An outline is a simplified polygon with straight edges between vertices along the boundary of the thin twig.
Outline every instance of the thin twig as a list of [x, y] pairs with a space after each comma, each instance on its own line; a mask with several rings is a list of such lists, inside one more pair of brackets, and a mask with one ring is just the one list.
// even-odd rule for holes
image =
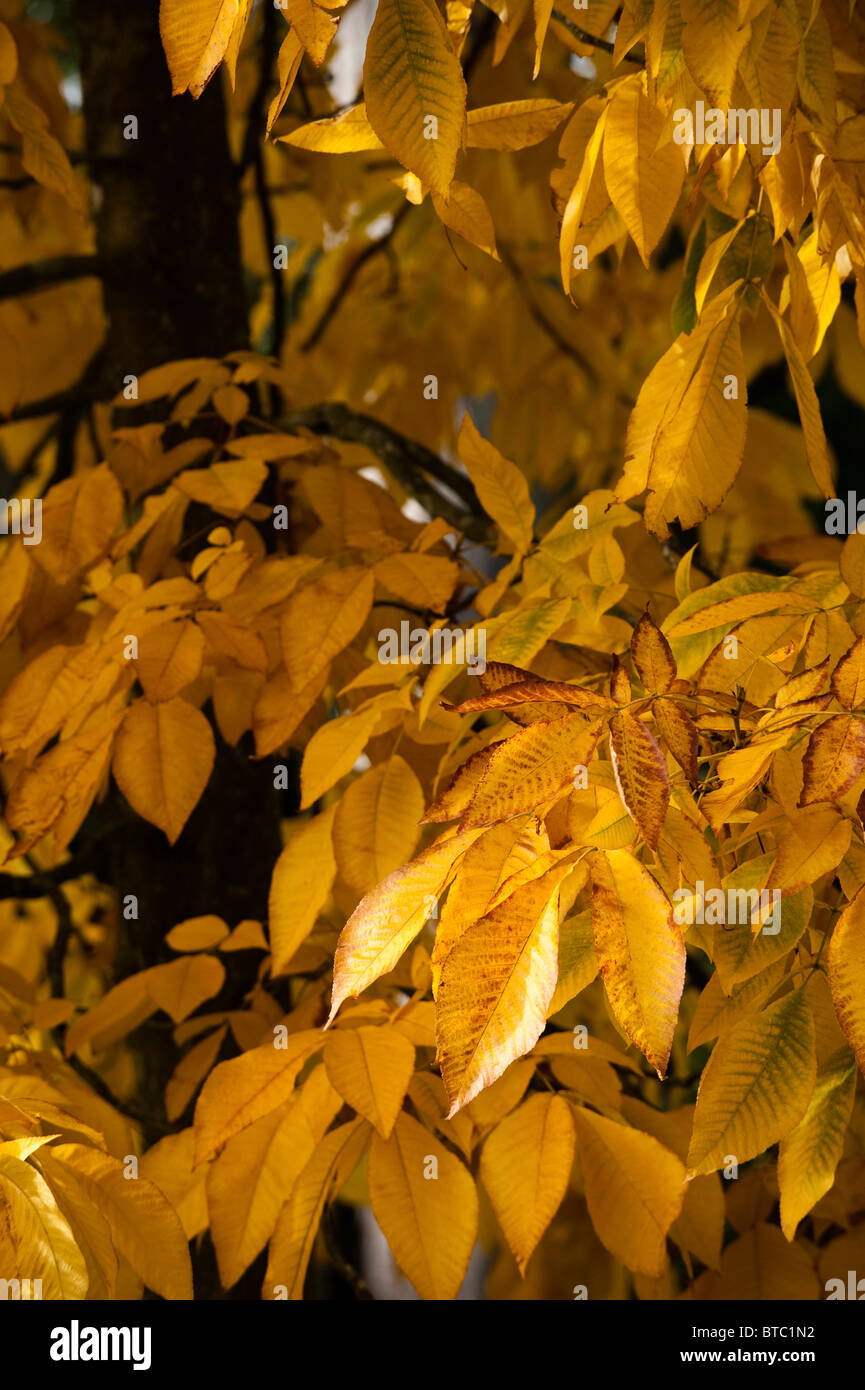
[[318, 344], [354, 283], [358, 275], [367, 262], [388, 247], [394, 235], [412, 207], [407, 200], [394, 214], [390, 228], [382, 237], [370, 241], [350, 262], [315, 324], [300, 345], [300, 352], [305, 353], [310, 351]]
[[[576, 39], [585, 44], [612, 55], [616, 49], [614, 43], [591, 34], [584, 30], [561, 12], [554, 8], [551, 15], [552, 20], [562, 25]], [[623, 60], [642, 66], [645, 59], [626, 53]]]
[[0, 274], [0, 300], [36, 292], [58, 284], [92, 276], [99, 277], [105, 272], [106, 264], [102, 256], [92, 255], [72, 255], [47, 259], [43, 261], [19, 266]]

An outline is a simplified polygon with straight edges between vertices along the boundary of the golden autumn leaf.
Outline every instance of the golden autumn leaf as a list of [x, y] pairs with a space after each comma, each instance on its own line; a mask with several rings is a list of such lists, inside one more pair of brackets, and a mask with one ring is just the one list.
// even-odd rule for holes
[[677, 670], [675, 659], [665, 636], [653, 621], [647, 611], [642, 615], [631, 636], [630, 649], [640, 678], [647, 692], [656, 695], [664, 695], [676, 678]]
[[498, 525], [517, 553], [524, 554], [531, 544], [534, 512], [526, 481], [519, 469], [502, 455], [497, 448], [480, 434], [468, 412], [461, 423], [457, 445], [460, 457], [468, 472], [483, 507]]
[[619, 85], [611, 100], [607, 111], [603, 147], [604, 176], [611, 200], [623, 219], [645, 265], [661, 238], [678, 200], [684, 177], [684, 168], [679, 151], [672, 143], [662, 143], [665, 121], [647, 97], [644, 77], [635, 74]]
[[535, 1094], [524, 1104], [500, 1122], [484, 1144], [481, 1155], [480, 1177], [489, 1195], [497, 1218], [522, 1272], [563, 1198], [569, 1182], [575, 1149], [575, 1130], [571, 1108], [561, 1096]]
[[201, 670], [205, 648], [204, 637], [200, 628], [188, 620], [163, 624], [148, 629], [139, 638], [136, 668], [139, 680], [150, 703], [174, 699], [184, 688], [196, 680]]
[[363, 151], [380, 150], [384, 147], [368, 121], [365, 104], [361, 102], [337, 114], [299, 127], [285, 136], [279, 137], [282, 141], [303, 149], [332, 153], [345, 153]]
[[438, 993], [436, 1015], [437, 1052], [450, 1103], [450, 1117], [498, 1078], [512, 1061], [528, 1052], [542, 1033], [556, 980], [558, 937], [558, 885], [566, 869], [557, 868], [521, 889], [463, 933], [444, 961]]
[[424, 924], [457, 859], [477, 838], [478, 831], [470, 831], [437, 841], [408, 864], [396, 870], [364, 897], [347, 922], [340, 936], [334, 960], [334, 975], [330, 1022], [346, 998], [355, 998], [379, 977], [392, 969]]
[[175, 1023], [180, 1022], [208, 999], [218, 994], [225, 980], [225, 969], [221, 961], [211, 956], [203, 954], [194, 954], [166, 964], [153, 967], [147, 974], [147, 991], [156, 1004], [171, 1016]]
[[790, 1133], [803, 1117], [815, 1086], [816, 1064], [813, 1020], [801, 988], [784, 996], [754, 1018], [746, 1018], [719, 1038], [701, 1079], [688, 1158], [689, 1169], [693, 1174], [710, 1173], [722, 1167], [731, 1154], [740, 1165]]
[[415, 1051], [411, 1042], [390, 1026], [335, 1029], [329, 1034], [324, 1053], [324, 1062], [330, 1082], [348, 1104], [371, 1123], [384, 1139], [389, 1139], [414, 1070]]
[[829, 945], [827, 965], [832, 998], [838, 1021], [854, 1053], [860, 1069], [865, 1075], [865, 952], [862, 947], [865, 940], [865, 891], [860, 889], [835, 923]]
[[466, 89], [461, 67], [448, 42], [445, 27], [438, 11], [419, 0], [380, 0], [367, 44], [364, 66], [364, 92], [368, 120], [385, 147], [408, 169], [443, 197], [448, 195], [465, 124]]
[[[164, 1298], [175, 1300], [191, 1300], [193, 1296], [191, 1266], [187, 1241], [181, 1224], [173, 1208], [154, 1183], [140, 1176], [134, 1182], [126, 1179], [122, 1160], [91, 1147], [78, 1144], [53, 1145], [50, 1154], [51, 1166], [58, 1165], [72, 1186], [79, 1188], [108, 1224], [115, 1244], [147, 1286]], [[51, 1183], [50, 1167], [46, 1176]]]
[[592, 891], [591, 907], [596, 956], [611, 1007], [623, 1030], [662, 1077], [666, 1074], [685, 976], [685, 946], [680, 927], [674, 922], [672, 908], [666, 894], [647, 869], [626, 850], [599, 852], [591, 857]]
[[282, 973], [313, 926], [329, 895], [336, 869], [332, 840], [335, 808], [330, 808], [297, 828], [274, 866], [268, 905], [268, 922], [270, 946], [273, 958], [272, 970], [275, 975]]
[[224, 1287], [230, 1288], [270, 1239], [285, 1201], [298, 1177], [312, 1158], [327, 1127], [341, 1106], [341, 1099], [329, 1084], [323, 1067], [317, 1067], [299, 1093], [231, 1138], [207, 1171], [207, 1203], [214, 1245]]
[[121, 489], [107, 463], [59, 483], [50, 490], [42, 506], [42, 539], [34, 549], [33, 559], [56, 583], [64, 584], [95, 563], [107, 550], [122, 514], [123, 500]]
[[865, 722], [848, 713], [831, 718], [812, 733], [804, 759], [804, 783], [798, 805], [804, 807], [824, 801], [838, 802], [858, 779], [865, 768]]
[[210, 1074], [197, 1103], [195, 1114], [195, 1161], [196, 1165], [224, 1146], [229, 1139], [263, 1116], [272, 1113], [292, 1094], [296, 1077], [304, 1063], [322, 1046], [324, 1039], [317, 1029], [306, 1029], [288, 1034], [284, 1039], [272, 1035], [263, 1044], [219, 1066]]
[[85, 1259], [74, 1238], [72, 1230], [44, 1176], [22, 1157], [9, 1153], [4, 1145], [0, 1150], [0, 1258], [8, 1271], [27, 1271], [26, 1278], [42, 1280], [42, 1297], [54, 1300], [75, 1300], [84, 1298], [89, 1284]]
[[788, 1240], [793, 1241], [799, 1223], [832, 1186], [837, 1165], [842, 1156], [844, 1137], [853, 1109], [856, 1079], [855, 1059], [845, 1048], [818, 1070], [815, 1087], [807, 1110], [801, 1121], [780, 1143], [778, 1169], [782, 1229]]
[[287, 675], [293, 690], [299, 691], [317, 677], [356, 635], [369, 616], [373, 600], [374, 580], [372, 572], [358, 567], [349, 567], [328, 575], [303, 588], [291, 598], [281, 626], [282, 647]]
[[655, 739], [644, 723], [625, 710], [621, 710], [610, 719], [610, 752], [618, 789], [623, 803], [646, 841], [652, 848], [656, 848], [669, 804], [670, 784], [666, 761]]
[[215, 743], [209, 723], [201, 713], [180, 697], [154, 705], [142, 700], [131, 705], [118, 732], [114, 750], [112, 769], [120, 790], [137, 813], [164, 831], [170, 843], [175, 843], [209, 780], [215, 756]]
[[293, 1301], [302, 1299], [304, 1281], [323, 1210], [327, 1202], [345, 1183], [369, 1142], [369, 1125], [360, 1118], [355, 1118], [328, 1133], [318, 1145], [292, 1186], [291, 1192], [280, 1213], [270, 1246], [263, 1290], [263, 1298], [286, 1297]]
[[661, 1273], [666, 1255], [665, 1240], [669, 1229], [681, 1210], [686, 1190], [686, 1171], [681, 1159], [648, 1134], [581, 1108], [575, 1111], [577, 1148], [589, 1209], [599, 1238], [630, 1270], [656, 1277]]
[[338, 805], [333, 822], [333, 851], [340, 875], [355, 891], [364, 894], [413, 857], [418, 837], [418, 827], [424, 808], [423, 790], [413, 770], [403, 758], [396, 754], [388, 761], [370, 769], [348, 787]]
[[622, 502], [649, 488], [644, 517], [647, 527], [662, 540], [668, 537], [670, 524], [676, 517], [684, 528], [697, 524], [719, 505], [733, 483], [742, 461], [746, 432], [746, 373], [742, 350], [735, 285], [711, 300], [691, 334], [680, 334], [643, 383], [628, 425], [626, 470], [616, 492]]
[[466, 139], [468, 147], [508, 150], [522, 149], [546, 139], [561, 123], [573, 108], [571, 103], [559, 102], [546, 98], [534, 98], [526, 100], [507, 102], [468, 110]]
[[240, 0], [195, 0], [191, 4], [184, 0], [160, 0], [160, 32], [171, 72], [174, 94], [190, 91], [194, 98], [199, 97], [226, 53], [236, 23], [242, 8]]
[[571, 714], [550, 723], [539, 723], [522, 730], [497, 745], [491, 753], [479, 782], [460, 820], [460, 829], [464, 830], [506, 818], [540, 806], [574, 779], [577, 767], [589, 765], [603, 726], [600, 722], [590, 723], [582, 714]]
[[466, 1167], [418, 1122], [405, 1113], [400, 1116], [388, 1141], [375, 1133], [370, 1149], [369, 1182], [372, 1210], [401, 1268], [424, 1299], [455, 1300], [467, 1269], [477, 1231], [478, 1205], [475, 1183]]

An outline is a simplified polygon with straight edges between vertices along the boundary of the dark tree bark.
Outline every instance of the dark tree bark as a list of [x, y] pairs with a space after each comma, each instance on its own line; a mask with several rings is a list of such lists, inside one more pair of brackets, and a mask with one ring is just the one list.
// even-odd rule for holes
[[[158, 31], [159, 0], [72, 0], [72, 13], [78, 39], [88, 153], [115, 158], [96, 165], [98, 252], [109, 262], [103, 282], [109, 333], [102, 364], [102, 382], [108, 395], [119, 391], [124, 374], [139, 373], [161, 363], [188, 356], [218, 356], [247, 345], [248, 331], [239, 242], [239, 188], [227, 141], [221, 76], [217, 74], [199, 101], [171, 95], [171, 83]], [[131, 115], [138, 121], [137, 139], [124, 138], [124, 120]]]
[[[239, 239], [240, 194], [228, 146], [221, 77], [215, 77], [199, 102], [173, 95], [158, 29], [158, 0], [73, 0], [72, 13], [78, 42], [88, 154], [114, 157], [95, 164], [98, 252], [108, 268], [103, 278], [107, 333], [92, 389], [108, 398], [120, 389], [124, 377], [176, 359], [201, 356], [216, 357], [248, 345], [248, 327]], [[116, 787], [95, 816], [109, 832], [101, 836], [97, 872], [122, 900], [133, 894], [138, 904], [138, 919], [122, 922], [116, 979], [171, 957], [163, 938], [172, 925], [190, 916], [216, 912], [230, 923], [265, 916], [270, 875], [280, 848], [278, 792], [274, 791], [272, 765], [252, 761], [248, 748], [228, 749], [217, 735], [217, 759], [208, 787], [175, 847], [147, 823], [129, 820]], [[139, 1104], [154, 1121], [146, 1143], [160, 1137], [164, 1084], [179, 1057], [163, 1022], [140, 1030], [133, 1040], [140, 1073]], [[255, 974], [247, 956], [225, 956], [229, 977], [216, 1006], [238, 1007]], [[138, 140], [124, 139], [124, 120], [133, 115], [138, 121]]]

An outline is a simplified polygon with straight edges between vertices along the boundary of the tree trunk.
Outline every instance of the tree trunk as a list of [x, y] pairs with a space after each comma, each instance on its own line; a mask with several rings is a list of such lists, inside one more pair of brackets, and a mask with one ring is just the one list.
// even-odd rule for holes
[[[219, 356], [248, 345], [248, 329], [239, 241], [240, 194], [228, 146], [221, 76], [217, 74], [199, 101], [171, 95], [171, 82], [158, 31], [159, 0], [72, 0], [72, 13], [78, 39], [88, 154], [109, 158], [94, 165], [99, 203], [97, 210], [98, 251], [107, 261], [104, 286], [108, 333], [100, 383], [111, 396], [120, 389], [124, 377], [182, 357]], [[127, 138], [130, 116], [137, 122], [137, 139]]]
[[[218, 357], [249, 343], [239, 238], [240, 194], [228, 146], [221, 78], [217, 75], [199, 101], [171, 96], [171, 83], [158, 32], [158, 0], [73, 0], [72, 11], [78, 40], [88, 154], [110, 158], [96, 163], [98, 252], [108, 265], [103, 281], [108, 334], [95, 388], [110, 397], [120, 389], [124, 377], [173, 360], [197, 356]], [[280, 848], [280, 806], [270, 765], [251, 761], [249, 748], [229, 749], [217, 735], [217, 757], [211, 781], [176, 846], [170, 847], [162, 833], [144, 822], [124, 822], [122, 799], [115, 788], [98, 815], [110, 832], [102, 838], [98, 873], [123, 898], [136, 897], [138, 918], [121, 922], [117, 979], [173, 956], [163, 942], [167, 930], [187, 917], [210, 913], [224, 916], [232, 927], [242, 918], [264, 918], [270, 875]], [[158, 1137], [165, 1081], [178, 1058], [169, 1030], [159, 1021], [135, 1035], [142, 1109], [155, 1120], [146, 1142]], [[254, 975], [248, 955], [226, 956], [228, 983], [214, 1007], [239, 1007]], [[129, 116], [137, 118], [137, 139], [123, 138]]]

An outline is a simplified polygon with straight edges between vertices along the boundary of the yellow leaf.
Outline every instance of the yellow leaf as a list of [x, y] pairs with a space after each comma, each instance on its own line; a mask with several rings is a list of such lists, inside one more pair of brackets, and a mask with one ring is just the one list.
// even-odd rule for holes
[[852, 824], [835, 809], [825, 810], [815, 807], [808, 807], [795, 815], [789, 814], [780, 840], [776, 861], [766, 887], [771, 890], [779, 889], [786, 895], [796, 893], [836, 867], [846, 852], [851, 840]]
[[467, 184], [453, 179], [446, 199], [433, 190], [432, 201], [440, 220], [453, 231], [497, 260], [501, 259], [496, 248], [493, 220], [487, 204], [481, 194]]
[[780, 1213], [783, 1232], [789, 1241], [794, 1241], [798, 1224], [832, 1187], [836, 1168], [842, 1156], [846, 1131], [852, 1114], [856, 1085], [856, 1067], [854, 1057], [844, 1048], [818, 1071], [815, 1087], [808, 1109], [799, 1124], [780, 1143], [778, 1161], [778, 1180], [780, 1191]]
[[574, 779], [576, 768], [588, 766], [601, 732], [601, 722], [590, 724], [582, 714], [571, 714], [551, 722], [534, 724], [496, 745], [488, 758], [485, 772], [460, 822], [461, 829], [506, 819], [521, 812], [539, 807]]
[[647, 98], [645, 74], [635, 74], [617, 86], [608, 106], [603, 149], [604, 174], [610, 197], [633, 239], [644, 264], [648, 267], [650, 255], [661, 239], [678, 201], [686, 170], [679, 149], [670, 139], [660, 145], [665, 131], [665, 115]]
[[548, 1093], [544, 1095], [535, 1094], [501, 1122], [485, 1141], [481, 1157], [480, 1174], [503, 1232], [523, 1274], [530, 1257], [555, 1214], [568, 1188], [575, 1148], [575, 1130], [571, 1108], [562, 1097]]
[[146, 971], [144, 971], [126, 978], [107, 992], [87, 1013], [73, 1021], [67, 1030], [65, 1038], [66, 1056], [76, 1053], [89, 1041], [97, 1053], [124, 1036], [153, 1014], [158, 1006], [146, 990]]
[[195, 1170], [192, 1165], [194, 1138], [194, 1129], [190, 1126], [178, 1133], [168, 1135], [148, 1149], [140, 1160], [139, 1171], [162, 1191], [178, 1214], [188, 1240], [192, 1239], [206, 1229], [209, 1223], [205, 1190], [206, 1171], [202, 1166]]
[[828, 974], [833, 1003], [839, 1023], [855, 1055], [861, 1071], [865, 1074], [865, 889], [860, 889], [838, 919], [831, 936], [828, 955]]
[[327, 153], [342, 153], [380, 150], [384, 148], [368, 121], [365, 104], [362, 102], [336, 115], [303, 125], [277, 140], [303, 149]]
[[684, 1163], [654, 1137], [581, 1108], [575, 1111], [578, 1151], [584, 1181], [587, 1206], [597, 1235], [606, 1248], [630, 1270], [653, 1277], [661, 1276], [666, 1260], [666, 1235], [681, 1209], [687, 1188]]
[[710, 99], [712, 105], [726, 110], [730, 105], [740, 55], [751, 36], [750, 24], [740, 25], [737, 0], [681, 0], [683, 20], [682, 45], [685, 61], [694, 80]]
[[470, 415], [465, 413], [457, 441], [457, 451], [468, 472], [482, 506], [519, 553], [524, 554], [531, 545], [534, 520], [534, 510], [525, 476], [479, 433]]
[[763, 300], [776, 324], [782, 342], [799, 411], [809, 467], [816, 483], [825, 498], [831, 498], [835, 495], [831, 464], [823, 426], [819, 403], [813, 381], [791, 328], [781, 316], [768, 295], [764, 293]]
[[279, 89], [269, 108], [266, 129], [266, 137], [270, 136], [272, 128], [282, 111], [294, 85], [305, 51], [293, 27], [281, 44], [278, 56]]
[[[826, 332], [834, 317], [840, 301], [841, 291], [840, 279], [833, 255], [820, 257], [818, 233], [815, 229], [796, 251], [785, 239], [782, 243], [787, 263], [789, 279], [790, 326], [803, 360], [807, 363], [819, 350]], [[785, 306], [786, 293], [779, 306], [782, 310]]]
[[322, 64], [337, 27], [336, 22], [325, 10], [311, 0], [281, 0], [280, 9], [286, 21], [290, 23], [310, 57], [318, 67]]
[[756, 1017], [744, 1019], [718, 1040], [701, 1078], [687, 1165], [692, 1174], [710, 1173], [722, 1167], [730, 1154], [742, 1165], [788, 1135], [805, 1113], [814, 1087], [816, 1072], [814, 1022], [801, 989], [779, 999]]
[[419, 1122], [402, 1113], [389, 1140], [373, 1135], [369, 1164], [369, 1188], [373, 1213], [397, 1262], [424, 1300], [455, 1300], [465, 1276], [477, 1233], [478, 1205], [475, 1183], [466, 1167]]
[[225, 969], [220, 960], [205, 954], [195, 954], [161, 965], [156, 966], [147, 971], [147, 991], [161, 1009], [168, 1013], [175, 1023], [181, 1022], [205, 1001], [218, 994], [225, 980]]
[[831, 676], [831, 688], [837, 699], [846, 709], [851, 710], [861, 707], [865, 702], [865, 638], [860, 637], [838, 662]]
[[220, 1064], [210, 1073], [197, 1102], [194, 1121], [196, 1136], [195, 1159], [196, 1165], [223, 1147], [233, 1135], [237, 1134], [260, 1118], [279, 1108], [292, 1093], [296, 1077], [305, 1063], [324, 1043], [324, 1037], [318, 1028], [286, 1034], [284, 1041], [277, 1036], [231, 1060]]
[[383, 1138], [389, 1138], [402, 1106], [403, 1100], [414, 1070], [415, 1048], [408, 1039], [386, 1025], [338, 1029], [330, 1033], [325, 1047], [324, 1060], [331, 1083], [349, 1105], [372, 1124]]
[[207, 1173], [207, 1200], [212, 1235], [223, 1288], [232, 1287], [270, 1239], [284, 1202], [324, 1136], [324, 1131], [343, 1103], [319, 1065], [297, 1096], [230, 1139]]
[[412, 857], [417, 843], [420, 819], [424, 810], [423, 790], [412, 768], [397, 754], [371, 768], [349, 786], [338, 804], [333, 827], [333, 849], [341, 878], [357, 893], [365, 894]]
[[268, 926], [271, 952], [273, 956], [272, 973], [276, 975], [283, 973], [299, 947], [312, 929], [329, 896], [336, 870], [332, 841], [335, 807], [330, 807], [319, 815], [301, 824], [282, 851], [273, 870], [268, 904]]
[[553, 1016], [597, 977], [599, 966], [595, 948], [594, 935], [590, 909], [565, 919], [560, 926], [556, 991], [548, 1007], [548, 1017]]
[[826, 1294], [815, 1274], [812, 1255], [802, 1245], [787, 1245], [778, 1226], [760, 1220], [755, 1226], [725, 1248], [721, 1257], [719, 1272], [706, 1271], [691, 1285], [690, 1296], [702, 1300], [739, 1300], [757, 1305], [762, 1302], [819, 1301]]
[[647, 528], [663, 540], [669, 535], [669, 524], [677, 517], [683, 529], [696, 525], [719, 505], [734, 481], [742, 461], [747, 427], [746, 372], [742, 351], [736, 286], [731, 286], [710, 302], [691, 334], [681, 333], [644, 381], [628, 424], [625, 471], [616, 491], [617, 498], [623, 502], [649, 488], [644, 517]]
[[[315, 732], [306, 745], [301, 770], [301, 810], [307, 809], [354, 767], [381, 716], [381, 710], [374, 705], [359, 710], [325, 722]], [[316, 676], [310, 684], [315, 688]]]
[[803, 762], [804, 778], [802, 792], [797, 805], [804, 807], [824, 801], [838, 802], [856, 782], [865, 768], [865, 722], [848, 713], [832, 717], [812, 732]]
[[290, 682], [295, 690], [300, 690], [322, 672], [329, 664], [355, 637], [369, 616], [374, 595], [374, 577], [372, 571], [358, 566], [350, 566], [331, 573], [307, 586], [292, 597], [282, 620], [281, 632], [283, 657]]
[[675, 659], [666, 638], [646, 611], [635, 628], [630, 639], [630, 646], [635, 665], [646, 692], [652, 694], [664, 694], [675, 680], [677, 671]]
[[662, 888], [643, 865], [625, 850], [597, 852], [592, 858], [592, 917], [596, 953], [611, 1008], [628, 1037], [640, 1049], [662, 1078], [666, 1072], [684, 983], [686, 952], [680, 927], [674, 922], [671, 905]]
[[94, 467], [51, 487], [42, 504], [42, 540], [33, 550], [33, 560], [57, 583], [62, 585], [92, 566], [106, 553], [123, 511], [123, 494], [107, 463]]
[[130, 706], [118, 734], [114, 753], [113, 772], [118, 785], [132, 808], [146, 820], [163, 830], [172, 845], [176, 842], [208, 783], [215, 756], [215, 743], [210, 725], [204, 715], [180, 697], [154, 705], [141, 699]]
[[140, 637], [136, 665], [138, 677], [148, 699], [154, 703], [171, 699], [197, 679], [202, 667], [205, 643], [203, 634], [196, 624], [188, 620], [160, 624], [143, 632]]
[[447, 198], [463, 136], [465, 121], [466, 87], [461, 65], [450, 46], [444, 24], [437, 9], [423, 0], [380, 0], [367, 44], [364, 66], [364, 91], [369, 122], [386, 148], [419, 179], [442, 196]]
[[285, 1297], [292, 1301], [301, 1301], [306, 1273], [325, 1203], [346, 1183], [368, 1143], [369, 1125], [359, 1117], [326, 1134], [295, 1182], [290, 1195], [282, 1208], [270, 1245], [262, 1296], [266, 1299]]
[[325, 686], [328, 674], [327, 669], [307, 683], [300, 692], [295, 692], [284, 669], [280, 667], [262, 686], [255, 700], [252, 712], [252, 724], [256, 745], [256, 757], [263, 757], [288, 741], [315, 705]]
[[5, 1278], [42, 1280], [41, 1298], [55, 1301], [84, 1299], [89, 1285], [85, 1259], [75, 1240], [69, 1223], [61, 1211], [49, 1185], [39, 1171], [29, 1163], [7, 1151], [0, 1151], [0, 1258]]
[[24, 93], [19, 82], [5, 90], [4, 113], [22, 136], [21, 161], [23, 167], [37, 182], [57, 193], [78, 213], [84, 215], [88, 207], [83, 184], [76, 176], [65, 149], [49, 130], [47, 117]]
[[113, 714], [87, 725], [71, 738], [59, 742], [29, 768], [24, 769], [11, 788], [5, 810], [8, 825], [25, 836], [25, 849], [52, 828], [54, 833], [54, 854], [56, 858], [74, 837], [91, 807], [108, 767], [120, 715]]
[[115, 1244], [148, 1288], [168, 1300], [191, 1300], [193, 1296], [191, 1264], [186, 1236], [174, 1210], [156, 1185], [140, 1175], [133, 1181], [126, 1179], [124, 1162], [94, 1148], [74, 1144], [51, 1146], [51, 1161], [60, 1164], [109, 1224]]
[[521, 889], [465, 931], [449, 953], [443, 967], [438, 991], [436, 1015], [438, 1057], [451, 1104], [449, 1118], [503, 1073], [512, 1061], [530, 1051], [543, 1031], [556, 980], [558, 937], [558, 885], [566, 869], [559, 867]]
[[649, 846], [656, 848], [666, 815], [670, 797], [670, 781], [666, 761], [654, 737], [642, 722], [622, 709], [610, 719], [610, 751], [617, 787], [623, 803]]
[[[437, 995], [442, 965], [454, 944], [468, 927], [485, 915], [497, 891], [508, 875], [513, 873], [526, 861], [519, 854], [523, 822], [517, 818], [485, 831], [465, 853], [457, 869], [436, 926], [434, 946], [431, 957], [433, 993]], [[547, 837], [532, 835], [527, 846], [527, 854], [533, 864], [548, 842]]]
[[14, 81], [18, 66], [18, 56], [16, 43], [7, 25], [3, 23], [0, 27], [0, 85], [7, 86]]
[[505, 102], [467, 111], [467, 147], [503, 150], [520, 150], [539, 143], [550, 135], [573, 109], [574, 102], [559, 102], [549, 98], [540, 98]]
[[159, 17], [160, 33], [172, 79], [173, 95], [189, 91], [194, 98], [198, 98], [224, 57], [241, 11], [240, 0], [161, 0]]
[[173, 950], [186, 952], [205, 951], [216, 945], [229, 935], [229, 930], [223, 919], [214, 915], [206, 915], [186, 920], [178, 924], [167, 933], [165, 938], [166, 942]]
[[356, 997], [379, 977], [393, 968], [427, 919], [457, 857], [476, 839], [478, 831], [453, 836], [431, 846], [409, 864], [393, 873], [362, 900], [343, 928], [335, 953], [332, 1003], [329, 1022], [334, 1018], [342, 1002], [348, 997]]
[[250, 506], [268, 475], [268, 468], [262, 460], [244, 459], [215, 464], [205, 469], [190, 469], [180, 473], [174, 481], [174, 485], [182, 492], [196, 501], [230, 517], [238, 517]]
[[215, 1064], [228, 1029], [226, 1024], [207, 1036], [184, 1054], [166, 1083], [165, 1092], [165, 1112], [170, 1123], [176, 1121], [184, 1111], [206, 1076]]

